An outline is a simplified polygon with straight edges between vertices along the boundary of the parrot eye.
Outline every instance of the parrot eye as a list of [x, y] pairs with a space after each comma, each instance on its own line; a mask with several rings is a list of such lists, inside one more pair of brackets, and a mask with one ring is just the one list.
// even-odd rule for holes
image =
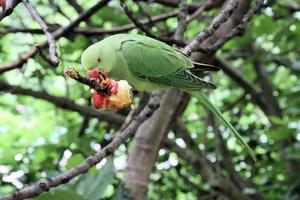
[[99, 64], [101, 62], [101, 58], [99, 58], [97, 60]]

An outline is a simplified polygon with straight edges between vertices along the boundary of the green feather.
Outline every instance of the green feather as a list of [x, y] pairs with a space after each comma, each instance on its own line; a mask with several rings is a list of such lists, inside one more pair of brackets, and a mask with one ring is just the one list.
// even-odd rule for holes
[[148, 77], [148, 80], [151, 81], [158, 83], [162, 83], [166, 85], [174, 87], [185, 90], [195, 91], [199, 91], [199, 89], [208, 88], [213, 89], [217, 88], [216, 87], [213, 83], [205, 81], [197, 77], [190, 72], [186, 70], [179, 70], [174, 73], [166, 76], [156, 77]]

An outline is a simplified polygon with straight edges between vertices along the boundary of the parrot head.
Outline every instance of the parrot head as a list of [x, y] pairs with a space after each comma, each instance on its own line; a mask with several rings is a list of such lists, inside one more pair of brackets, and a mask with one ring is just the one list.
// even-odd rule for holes
[[[100, 83], [105, 82], [108, 78], [108, 73], [110, 70], [109, 66], [106, 60], [108, 60], [105, 49], [101, 44], [97, 43], [88, 47], [83, 53], [81, 57], [81, 63], [82, 65], [87, 71], [88, 78], [95, 81], [100, 84]], [[93, 91], [92, 94], [92, 98], [94, 103], [94, 107], [97, 109], [103, 107], [105, 101], [103, 100], [107, 99], [108, 94], [103, 94], [96, 92], [98, 91]]]
[[82, 65], [87, 71], [88, 79], [92, 80], [106, 88], [107, 88], [107, 92], [98, 92], [94, 90], [91, 91], [92, 97], [93, 102], [96, 109], [102, 108], [107, 109], [121, 109], [129, 106], [133, 103], [133, 98], [131, 92], [131, 86], [125, 81], [116, 81], [109, 78], [111, 71], [116, 59], [115, 52], [110, 46], [106, 45], [100, 41], [90, 46], [82, 53], [81, 60]]
[[114, 53], [109, 46], [105, 45], [101, 42], [98, 42], [88, 47], [82, 54], [81, 59], [81, 63], [83, 67], [87, 70], [97, 70], [101, 71], [105, 73], [109, 73], [111, 71], [114, 61], [114, 57], [115, 59]]

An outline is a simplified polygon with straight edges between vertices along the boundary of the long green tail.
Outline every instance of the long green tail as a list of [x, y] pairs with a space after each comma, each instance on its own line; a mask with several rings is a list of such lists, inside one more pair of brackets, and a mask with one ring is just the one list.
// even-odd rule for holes
[[199, 101], [205, 105], [209, 110], [215, 114], [224, 125], [232, 131], [235, 136], [246, 149], [255, 162], [256, 161], [256, 157], [253, 151], [244, 140], [242, 137], [232, 125], [225, 119], [223, 115], [218, 108], [213, 105], [210, 101], [207, 96], [200, 91], [189, 91], [192, 95], [197, 97]]

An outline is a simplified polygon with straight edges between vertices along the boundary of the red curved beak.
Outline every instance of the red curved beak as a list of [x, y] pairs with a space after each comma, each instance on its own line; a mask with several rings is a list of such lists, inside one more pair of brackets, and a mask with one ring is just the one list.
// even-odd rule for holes
[[108, 78], [108, 73], [104, 72], [101, 71], [96, 69], [91, 69], [93, 70], [88, 70], [88, 72], [87, 73], [89, 78], [91, 79], [95, 79], [100, 81], [100, 83], [103, 79], [104, 80]]

